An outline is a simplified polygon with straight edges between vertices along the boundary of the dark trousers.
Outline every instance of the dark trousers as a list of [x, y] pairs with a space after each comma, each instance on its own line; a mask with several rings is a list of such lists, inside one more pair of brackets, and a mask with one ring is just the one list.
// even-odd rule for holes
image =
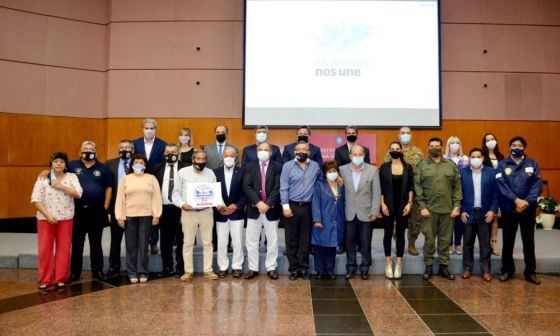
[[384, 234], [383, 242], [384, 248], [385, 256], [390, 258], [391, 254], [391, 248], [393, 232], [393, 228], [396, 216], [396, 249], [397, 257], [402, 257], [404, 253], [405, 239], [405, 232], [408, 220], [408, 217], [404, 217], [400, 215], [395, 216], [394, 214], [390, 213], [387, 217], [383, 216]]
[[315, 269], [317, 273], [334, 273], [334, 269], [336, 257], [336, 247], [329, 247], [314, 245], [314, 257]]
[[75, 210], [74, 223], [72, 235], [72, 247], [70, 272], [80, 277], [82, 271], [83, 253], [86, 233], [87, 234], [90, 246], [90, 251], [91, 269], [94, 274], [103, 270], [103, 254], [101, 242], [102, 238], [102, 231], [108, 220], [107, 213], [105, 209], [101, 206], [95, 207], [86, 207], [76, 206]]
[[464, 228], [465, 224], [460, 220], [460, 216], [457, 216], [454, 221], [455, 221], [454, 225], [453, 234], [450, 244], [450, 246], [461, 246], [461, 242], [464, 234]]
[[310, 203], [304, 204], [294, 202], [290, 202], [289, 204], [294, 217], [288, 218], [285, 228], [285, 234], [286, 252], [289, 264], [289, 272], [307, 271], [309, 267], [309, 251], [311, 227], [311, 207]]
[[126, 261], [129, 277], [134, 277], [144, 275], [148, 276], [148, 242], [152, 224], [152, 216], [143, 216], [141, 217], [127, 217], [125, 224]]
[[357, 247], [358, 241], [360, 244], [360, 251], [362, 259], [360, 266], [360, 272], [367, 272], [372, 263], [371, 252], [371, 245], [373, 229], [373, 222], [362, 222], [356, 217], [351, 221], [346, 222], [346, 228], [347, 268], [347, 272], [355, 273], [357, 267], [356, 260]]
[[490, 267], [491, 249], [490, 240], [492, 223], [486, 223], [484, 216], [480, 210], [475, 210], [473, 214], [474, 218], [471, 224], [464, 224], [463, 265], [463, 270], [473, 272], [474, 254], [474, 246], [476, 237], [478, 236], [480, 251], [480, 267], [482, 273], [490, 273]]
[[181, 220], [180, 219], [182, 210], [174, 205], [163, 205], [163, 209], [159, 224], [161, 235], [161, 240], [160, 244], [163, 269], [173, 271], [173, 243], [176, 242], [177, 246], [175, 252], [176, 270], [180, 271], [184, 271], [183, 252], [183, 236]]
[[508, 214], [503, 214], [501, 218], [503, 238], [502, 261], [502, 273], [515, 274], [515, 267], [513, 257], [513, 252], [518, 226], [520, 227], [525, 265], [524, 275], [530, 275], [535, 274], [536, 270], [535, 245], [534, 239], [535, 229], [535, 216], [536, 208], [533, 204], [524, 212], [520, 214], [516, 213]]
[[124, 233], [124, 229], [119, 226], [113, 211], [111, 217], [111, 221], [110, 226], [111, 234], [110, 251], [109, 260], [110, 268], [116, 270], [120, 270], [121, 266], [121, 246]]

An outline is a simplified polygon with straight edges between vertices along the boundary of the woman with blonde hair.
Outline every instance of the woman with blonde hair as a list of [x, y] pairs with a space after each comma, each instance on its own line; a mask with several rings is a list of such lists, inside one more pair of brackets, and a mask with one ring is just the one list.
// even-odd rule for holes
[[187, 127], [182, 127], [179, 132], [179, 145], [180, 155], [179, 160], [185, 164], [185, 167], [192, 165], [192, 156], [194, 151], [192, 134], [192, 130]]

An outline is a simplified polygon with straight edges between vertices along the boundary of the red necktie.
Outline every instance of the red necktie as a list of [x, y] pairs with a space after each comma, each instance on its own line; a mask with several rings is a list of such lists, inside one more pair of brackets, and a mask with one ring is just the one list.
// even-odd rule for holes
[[261, 199], [264, 203], [266, 200], [266, 188], [265, 190], [266, 184], [265, 185], [266, 177], [266, 162], [262, 162], [261, 165]]

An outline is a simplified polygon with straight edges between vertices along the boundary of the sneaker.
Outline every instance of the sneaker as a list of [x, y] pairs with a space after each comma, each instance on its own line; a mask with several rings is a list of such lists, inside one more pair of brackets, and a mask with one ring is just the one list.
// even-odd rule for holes
[[211, 271], [204, 273], [204, 277], [210, 280], [217, 280], [219, 278], [218, 275]]
[[193, 278], [193, 274], [189, 272], [185, 273], [180, 277], [180, 280], [184, 282], [191, 281]]
[[140, 283], [146, 283], [148, 281], [148, 277], [146, 276], [141, 276], [139, 280]]
[[452, 255], [455, 251], [453, 246], [449, 246], [449, 255]]
[[134, 284], [138, 283], [139, 279], [136, 277], [132, 277], [129, 279], [130, 283]]
[[462, 255], [463, 253], [463, 251], [462, 246], [458, 245], [460, 246], [455, 246], [455, 253], [458, 255]]

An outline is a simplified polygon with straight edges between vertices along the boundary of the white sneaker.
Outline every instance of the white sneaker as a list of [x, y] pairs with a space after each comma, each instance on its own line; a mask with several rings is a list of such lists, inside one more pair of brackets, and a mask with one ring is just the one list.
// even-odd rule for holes
[[395, 264], [394, 275], [394, 279], [399, 279], [401, 278], [402, 268], [402, 264], [397, 263]]
[[455, 251], [453, 246], [450, 246], [449, 249], [449, 255], [453, 254]]
[[385, 274], [388, 279], [393, 279], [393, 270], [392, 263], [386, 263], [385, 268]]
[[462, 246], [455, 246], [455, 253], [459, 255], [462, 255], [463, 253], [463, 251]]

